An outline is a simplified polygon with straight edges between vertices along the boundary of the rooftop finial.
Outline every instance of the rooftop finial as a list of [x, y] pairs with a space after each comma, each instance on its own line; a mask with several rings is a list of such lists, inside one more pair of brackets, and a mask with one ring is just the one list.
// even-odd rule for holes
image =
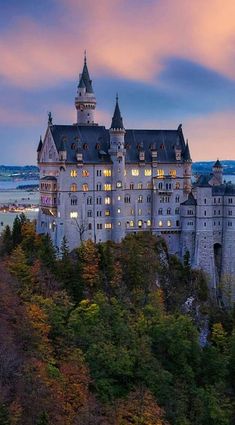
[[86, 58], [87, 60], [86, 55], [86, 48], [84, 51], [84, 64], [86, 64]]
[[118, 102], [118, 93], [116, 93], [116, 102]]
[[49, 110], [48, 115], [48, 124], [49, 126], [53, 125], [52, 116], [52, 114]]

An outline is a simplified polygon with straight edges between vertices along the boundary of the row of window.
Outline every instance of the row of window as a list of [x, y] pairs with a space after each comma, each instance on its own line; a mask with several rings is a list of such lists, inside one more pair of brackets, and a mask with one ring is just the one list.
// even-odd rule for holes
[[[103, 170], [96, 170], [96, 176], [101, 178], [102, 174], [106, 177], [110, 177], [112, 174], [112, 169], [105, 169]], [[164, 177], [165, 173], [163, 169], [157, 169], [157, 174], [156, 172], [157, 177], [161, 178]], [[140, 172], [141, 171], [137, 168], [131, 170], [131, 175], [134, 176], [139, 176]], [[152, 174], [152, 168], [148, 168], [144, 170], [144, 175], [147, 176], [151, 176]], [[72, 177], [76, 177], [78, 176], [78, 172], [75, 168], [70, 171], [70, 176]], [[89, 176], [89, 172], [86, 168], [82, 170], [82, 175], [83, 177], [87, 177]], [[174, 178], [176, 177], [176, 170], [174, 169], [169, 170], [169, 175]], [[126, 175], [126, 170], [125, 173]]]

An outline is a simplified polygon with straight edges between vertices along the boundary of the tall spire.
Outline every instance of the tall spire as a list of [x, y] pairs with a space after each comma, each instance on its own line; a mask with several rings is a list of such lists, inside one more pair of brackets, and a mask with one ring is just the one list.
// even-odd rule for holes
[[124, 129], [123, 122], [120, 111], [118, 100], [118, 93], [116, 96], [116, 103], [113, 118], [112, 117], [111, 129]]
[[188, 143], [188, 140], [187, 140], [183, 155], [185, 161], [191, 161], [191, 157]]
[[89, 93], [93, 93], [92, 81], [90, 78], [88, 69], [87, 64], [86, 49], [84, 52], [84, 64], [82, 73], [80, 77], [78, 88], [86, 88], [86, 92]]

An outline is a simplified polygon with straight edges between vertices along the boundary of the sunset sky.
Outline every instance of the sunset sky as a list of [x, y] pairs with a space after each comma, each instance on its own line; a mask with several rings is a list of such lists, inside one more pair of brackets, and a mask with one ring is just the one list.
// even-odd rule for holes
[[89, 69], [97, 99], [97, 123], [110, 126], [117, 91], [125, 128], [176, 128], [182, 123], [185, 136], [189, 141], [193, 160], [235, 159], [235, 0], [229, 0], [0, 0], [0, 128], [1, 164], [36, 164], [36, 149], [40, 135], [45, 133], [47, 122], [47, 113], [51, 110], [54, 124], [70, 124], [75, 122], [76, 116], [74, 101], [78, 80], [83, 64], [83, 53], [86, 48]]

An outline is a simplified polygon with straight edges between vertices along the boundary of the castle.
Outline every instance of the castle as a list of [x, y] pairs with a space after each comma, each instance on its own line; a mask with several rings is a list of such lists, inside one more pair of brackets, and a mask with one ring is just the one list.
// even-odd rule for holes
[[216, 289], [219, 281], [223, 277], [232, 282], [235, 277], [235, 185], [223, 183], [223, 170], [219, 160], [214, 164], [212, 175], [200, 177], [196, 183], [192, 185], [192, 162], [188, 145], [185, 141], [181, 125], [175, 130], [145, 130], [125, 129], [117, 98], [110, 129], [95, 123], [96, 98], [94, 93], [85, 57], [83, 69], [79, 79], [75, 101], [77, 120], [73, 125], [54, 125], [50, 114], [44, 140], [40, 139], [37, 151], [40, 174], [40, 207], [36, 231], [43, 234], [48, 233], [58, 250], [65, 235], [71, 250], [76, 247], [84, 240], [90, 239], [97, 243], [109, 240], [120, 242], [127, 234], [148, 231], [161, 236], [166, 240], [170, 254], [175, 254], [182, 259], [187, 251], [192, 266], [201, 268], [209, 274], [212, 289]]

